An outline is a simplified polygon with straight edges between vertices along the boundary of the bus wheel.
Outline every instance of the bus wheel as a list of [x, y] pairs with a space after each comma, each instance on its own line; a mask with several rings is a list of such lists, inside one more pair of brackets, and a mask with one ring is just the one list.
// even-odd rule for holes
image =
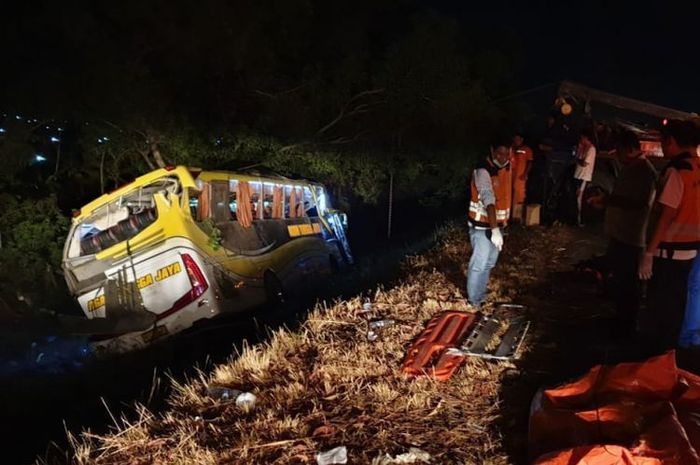
[[284, 306], [287, 300], [286, 296], [286, 292], [281, 281], [274, 272], [268, 270], [264, 275], [264, 283], [267, 302], [274, 306]]

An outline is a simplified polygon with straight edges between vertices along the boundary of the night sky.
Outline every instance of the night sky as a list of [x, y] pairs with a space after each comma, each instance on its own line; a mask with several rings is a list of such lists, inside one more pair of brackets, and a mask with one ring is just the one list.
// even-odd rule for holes
[[700, 112], [700, 3], [686, 2], [577, 1], [502, 1], [470, 2], [459, 0], [429, 1], [438, 10], [453, 16], [467, 27], [476, 26], [493, 28], [493, 34], [513, 34], [520, 45], [519, 82], [526, 89], [564, 79], [569, 79], [603, 90], [687, 111]]
[[[417, 0], [422, 4], [452, 18], [465, 29], [478, 31], [479, 39], [486, 43], [507, 43], [517, 58], [517, 86], [523, 90], [566, 79], [574, 80], [599, 89], [688, 111], [700, 111], [700, 87], [697, 76], [700, 72], [700, 3], [696, 1], [681, 2], [581, 1], [541, 1], [491, 0], [478, 2], [463, 0]], [[5, 56], [12, 56], [12, 49], [40, 40], [34, 47], [51, 49], [51, 43], [29, 24], [26, 30], [15, 36], [5, 37]], [[23, 3], [3, 4], [1, 23], [12, 24], [15, 11], [24, 11], [25, 19], [29, 8], [32, 18], [55, 15], [45, 2], [38, 1], [34, 7]], [[17, 61], [3, 71], [19, 76], [28, 69], [35, 74], [37, 69]], [[56, 51], [56, 58], [66, 62], [66, 51]]]

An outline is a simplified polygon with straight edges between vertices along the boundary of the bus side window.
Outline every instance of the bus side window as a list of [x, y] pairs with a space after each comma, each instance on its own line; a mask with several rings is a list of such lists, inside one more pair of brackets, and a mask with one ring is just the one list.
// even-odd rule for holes
[[264, 207], [263, 211], [264, 215], [263, 218], [266, 219], [271, 219], [272, 217], [273, 201], [273, 195], [269, 193], [266, 192], [263, 203]]
[[264, 186], [262, 182], [250, 182], [251, 190], [251, 202], [252, 218], [255, 220], [260, 220], [264, 219], [263, 190]]
[[229, 200], [228, 204], [230, 215], [230, 219], [233, 221], [237, 221], [237, 199], [236, 194], [235, 192], [231, 192], [230, 194], [229, 192]]
[[195, 221], [200, 221], [199, 210], [199, 206], [201, 193], [202, 192], [191, 188], [188, 191], [189, 204], [189, 208], [191, 216]]
[[231, 220], [230, 207], [230, 194], [228, 181], [210, 181], [211, 191], [211, 210], [213, 218], [216, 223], [229, 221]]
[[237, 196], [238, 180], [234, 179], [230, 179], [228, 183], [228, 205], [229, 219], [232, 221], [237, 221], [238, 217], [238, 207]]
[[308, 187], [303, 187], [304, 197], [304, 207], [306, 216], [313, 218], [318, 217], [318, 209], [316, 204], [314, 200]]

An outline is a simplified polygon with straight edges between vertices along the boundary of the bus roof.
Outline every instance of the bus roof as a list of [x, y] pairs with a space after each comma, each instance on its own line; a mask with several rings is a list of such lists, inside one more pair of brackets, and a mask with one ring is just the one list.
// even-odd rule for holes
[[90, 215], [97, 209], [115, 200], [137, 187], [149, 184], [163, 177], [176, 175], [184, 187], [196, 188], [195, 179], [199, 179], [203, 181], [228, 180], [238, 180], [252, 182], [268, 182], [276, 184], [282, 184], [300, 186], [307, 186], [311, 185], [322, 187], [321, 183], [305, 180], [296, 180], [280, 176], [259, 175], [251, 173], [240, 173], [225, 171], [211, 171], [179, 165], [174, 167], [168, 167], [155, 170], [138, 177], [131, 182], [124, 185], [111, 192], [104, 194], [83, 206], [75, 219], [79, 221]]

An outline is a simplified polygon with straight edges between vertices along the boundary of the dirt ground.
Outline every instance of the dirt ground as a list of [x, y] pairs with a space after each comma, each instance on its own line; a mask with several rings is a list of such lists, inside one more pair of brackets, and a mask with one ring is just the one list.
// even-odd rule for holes
[[[560, 383], [582, 374], [596, 363], [610, 363], [642, 357], [638, 346], [618, 342], [612, 323], [612, 308], [593, 273], [577, 269], [576, 264], [604, 252], [606, 243], [599, 230], [564, 227], [512, 228], [507, 235], [505, 248], [490, 282], [489, 303], [507, 302], [525, 305], [532, 327], [519, 360], [512, 362], [491, 362], [469, 359], [449, 381], [438, 382], [426, 377], [414, 379], [403, 376], [400, 368], [407, 349], [431, 317], [447, 309], [467, 310], [462, 301], [469, 247], [464, 225], [453, 225], [440, 231], [437, 246], [429, 252], [406, 258], [404, 278], [393, 287], [331, 304], [319, 305], [298, 330], [277, 332], [267, 344], [245, 348], [239, 355], [189, 383], [176, 386], [166, 413], [157, 415], [142, 409], [112, 434], [104, 436], [83, 435], [75, 440], [74, 463], [188, 464], [231, 463], [315, 463], [314, 453], [342, 445], [348, 447], [349, 463], [371, 463], [383, 454], [405, 453], [412, 446], [430, 453], [433, 463], [514, 464], [527, 463], [527, 425], [530, 402], [538, 388]], [[209, 398], [205, 388], [212, 383], [252, 392], [259, 398], [254, 409], [243, 411], [232, 403]], [[398, 323], [382, 332], [378, 341], [368, 341], [366, 321], [359, 313], [365, 303], [371, 304], [373, 318], [392, 318]]]

